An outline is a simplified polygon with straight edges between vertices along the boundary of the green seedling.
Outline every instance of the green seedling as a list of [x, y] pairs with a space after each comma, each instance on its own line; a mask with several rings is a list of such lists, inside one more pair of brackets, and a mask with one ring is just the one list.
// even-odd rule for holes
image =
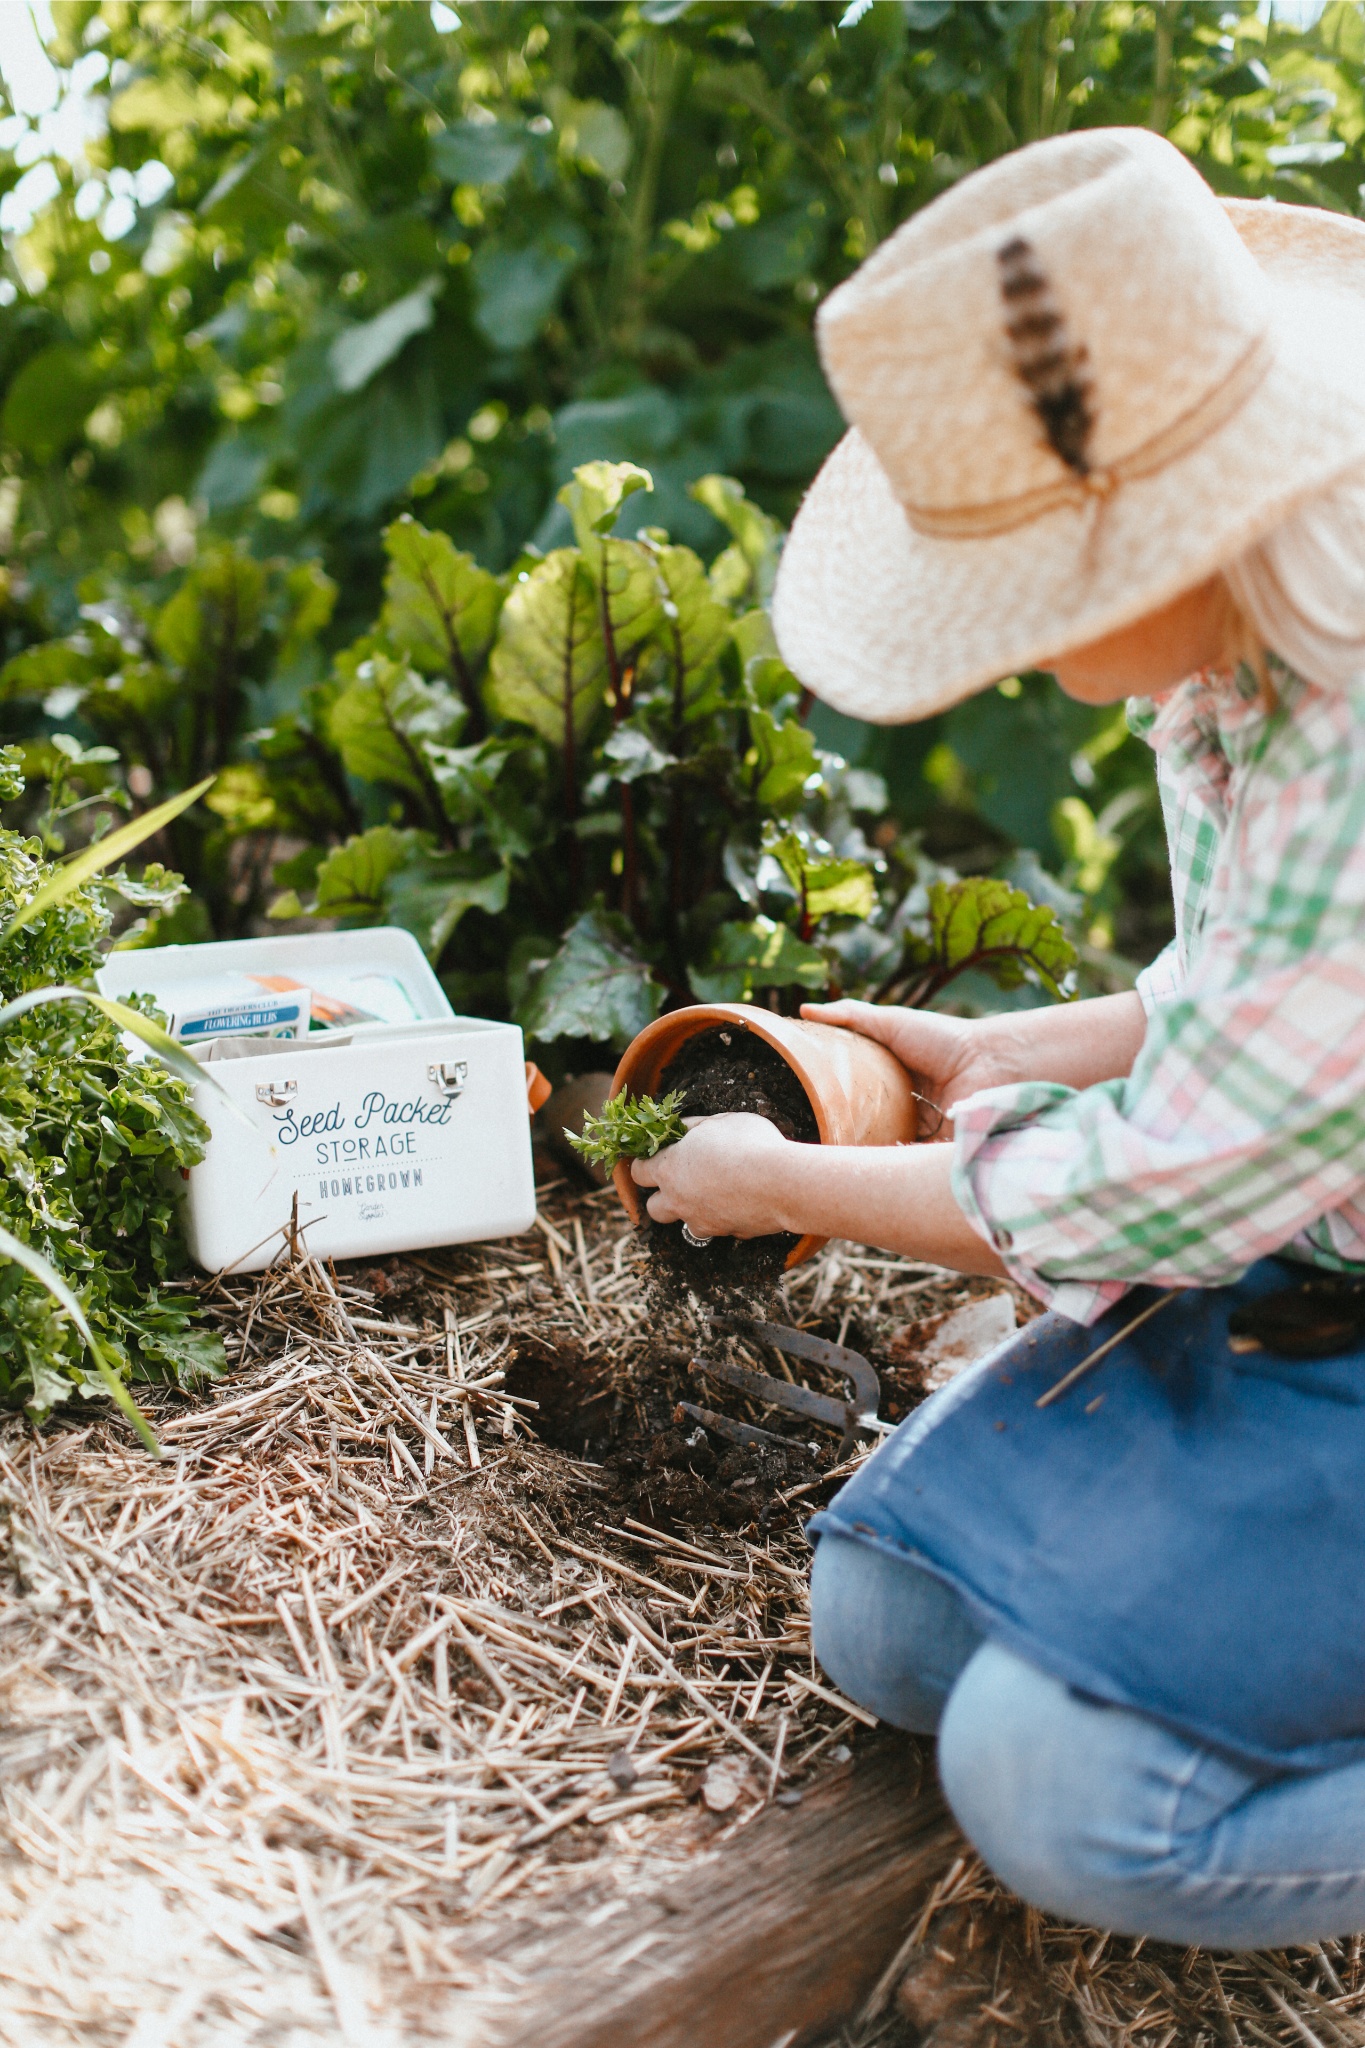
[[631, 1098], [627, 1093], [606, 1102], [599, 1116], [585, 1115], [581, 1136], [566, 1129], [565, 1134], [581, 1157], [610, 1173], [622, 1158], [650, 1158], [685, 1135], [686, 1126], [680, 1111], [683, 1095], [675, 1090], [657, 1101], [646, 1094]]

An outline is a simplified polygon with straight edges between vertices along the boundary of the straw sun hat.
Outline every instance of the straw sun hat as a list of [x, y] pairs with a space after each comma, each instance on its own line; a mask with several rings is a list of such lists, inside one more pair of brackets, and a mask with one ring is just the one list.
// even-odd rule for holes
[[865, 719], [891, 723], [928, 716], [1004, 677], [1119, 629], [1193, 587], [1281, 522], [1296, 505], [1365, 457], [1365, 224], [1333, 213], [1267, 201], [1221, 201], [1174, 146], [1142, 129], [1085, 131], [1031, 145], [970, 176], [905, 224], [822, 307], [817, 328], [825, 371], [851, 428], [816, 478], [788, 538], [775, 593], [774, 626], [785, 661], [829, 705]]

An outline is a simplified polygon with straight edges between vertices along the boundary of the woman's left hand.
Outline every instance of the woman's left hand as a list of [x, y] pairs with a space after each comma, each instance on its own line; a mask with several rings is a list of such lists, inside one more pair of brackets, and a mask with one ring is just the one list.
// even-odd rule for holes
[[648, 1214], [658, 1223], [684, 1222], [698, 1238], [725, 1236], [745, 1238], [767, 1235], [787, 1228], [777, 1206], [782, 1169], [775, 1153], [789, 1149], [789, 1143], [768, 1119], [748, 1112], [689, 1119], [688, 1135], [649, 1160], [634, 1160], [630, 1171], [638, 1185], [658, 1190], [647, 1201]]

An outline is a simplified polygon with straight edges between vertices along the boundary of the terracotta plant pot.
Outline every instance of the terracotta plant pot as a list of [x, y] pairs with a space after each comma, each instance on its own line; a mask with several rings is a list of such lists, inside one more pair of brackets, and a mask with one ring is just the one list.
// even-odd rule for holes
[[[663, 1072], [689, 1038], [721, 1024], [747, 1029], [778, 1051], [800, 1081], [814, 1112], [821, 1144], [886, 1146], [915, 1140], [917, 1125], [915, 1100], [910, 1075], [887, 1049], [864, 1036], [821, 1023], [781, 1017], [754, 1004], [701, 1004], [661, 1016], [636, 1037], [619, 1062], [610, 1093], [657, 1094]], [[631, 1178], [629, 1161], [620, 1161], [612, 1174], [617, 1191], [631, 1221], [640, 1224], [645, 1194]], [[800, 1238], [785, 1261], [789, 1269], [809, 1259], [828, 1240], [808, 1234]]]

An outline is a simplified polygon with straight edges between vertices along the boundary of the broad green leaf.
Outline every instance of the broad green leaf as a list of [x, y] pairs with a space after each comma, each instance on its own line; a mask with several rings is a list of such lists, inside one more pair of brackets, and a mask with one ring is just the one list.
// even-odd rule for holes
[[496, 714], [529, 726], [560, 751], [586, 740], [606, 695], [607, 659], [600, 627], [596, 589], [577, 549], [557, 550], [516, 582], [507, 600], [489, 670], [488, 698]]
[[1024, 892], [995, 877], [972, 877], [952, 883], [936, 881], [929, 888], [929, 935], [911, 952], [921, 966], [931, 970], [934, 990], [968, 967], [983, 967], [1006, 987], [1031, 976], [1057, 998], [1064, 994], [1061, 984], [1077, 961], [1076, 950], [1051, 908], [1031, 903]]
[[823, 990], [829, 982], [829, 968], [823, 953], [803, 941], [785, 925], [761, 915], [748, 923], [725, 923], [717, 931], [705, 971], [691, 973], [691, 985], [700, 1001], [749, 1001], [757, 989], [797, 985], [814, 991]]
[[205, 800], [206, 807], [222, 818], [234, 836], [270, 828], [277, 820], [276, 804], [269, 782], [259, 767], [253, 763], [237, 763], [222, 770]]
[[430, 797], [435, 785], [424, 751], [425, 743], [444, 745], [455, 742], [467, 715], [460, 700], [442, 684], [425, 681], [408, 665], [377, 652], [355, 666], [353, 679], [332, 704], [327, 718], [328, 737], [341, 755], [347, 772], [362, 779]]
[[671, 664], [670, 687], [681, 696], [682, 709], [687, 712], [700, 704], [733, 625], [727, 608], [714, 598], [703, 562], [690, 548], [665, 543], [651, 548], [665, 592], [663, 607], [664, 620], [658, 636]]
[[345, 329], [331, 344], [327, 359], [337, 389], [346, 394], [356, 393], [393, 359], [413, 336], [432, 325], [436, 300], [442, 287], [442, 278], [432, 275], [368, 320]]
[[496, 916], [507, 907], [509, 876], [505, 865], [491, 870], [474, 855], [462, 852], [440, 853], [418, 852], [390, 878], [386, 890], [386, 913], [392, 922], [414, 933], [432, 961], [437, 961], [466, 911], [475, 907]]
[[24, 1267], [47, 1289], [69, 1317], [87, 1346], [111, 1398], [134, 1428], [148, 1450], [157, 1458], [162, 1457], [161, 1448], [145, 1416], [130, 1395], [95, 1336], [78, 1300], [61, 1276], [40, 1253], [0, 1226], [0, 1255]]
[[748, 720], [751, 744], [743, 759], [746, 782], [753, 801], [765, 811], [780, 814], [794, 810], [809, 787], [818, 787], [820, 774], [816, 746], [810, 733], [793, 719], [780, 723], [765, 711], [751, 711]]
[[501, 185], [514, 175], [524, 159], [530, 141], [525, 131], [502, 122], [477, 123], [465, 120], [453, 123], [432, 138], [430, 146], [432, 163], [439, 176], [456, 185]]
[[236, 664], [240, 650], [250, 647], [259, 635], [265, 590], [265, 575], [260, 565], [233, 547], [220, 547], [207, 554], [186, 576], [180, 588], [156, 616], [152, 637], [164, 659], [199, 677], [215, 689], [221, 689], [224, 670]]
[[191, 806], [212, 787], [215, 778], [211, 776], [95, 842], [54, 872], [16, 912], [0, 936], [0, 948], [7, 944], [13, 934], [56, 905], [66, 900], [94, 875], [124, 857]]
[[405, 865], [418, 841], [414, 833], [383, 824], [353, 837], [329, 853], [318, 870], [313, 915], [342, 918], [351, 924], [381, 923], [386, 912], [386, 888], [392, 876]]
[[45, 462], [62, 452], [80, 437], [83, 425], [99, 396], [99, 381], [85, 351], [65, 342], [57, 342], [31, 355], [9, 382], [0, 419], [0, 432], [6, 442], [26, 455]]
[[811, 844], [808, 833], [790, 831], [785, 833], [765, 832], [764, 849], [777, 859], [794, 888], [806, 916], [814, 922], [827, 915], [849, 915], [866, 919], [877, 904], [873, 871], [861, 860], [836, 858], [829, 848]]
[[445, 532], [429, 531], [406, 513], [386, 529], [383, 541], [391, 563], [385, 577], [385, 601], [380, 626], [395, 647], [426, 673], [447, 674], [471, 691], [482, 674], [503, 602], [503, 586], [468, 554], [457, 550]]
[[550, 1040], [563, 1037], [608, 1040], [623, 1047], [657, 1015], [665, 993], [636, 949], [637, 938], [625, 920], [597, 906], [581, 915], [568, 929], [558, 952], [532, 978], [517, 1018], [530, 1039]]
[[555, 310], [564, 283], [587, 252], [588, 239], [576, 223], [565, 218], [526, 245], [514, 246], [496, 237], [482, 240], [469, 267], [476, 290], [475, 324], [486, 339], [497, 348], [511, 351], [530, 346]]
[[735, 478], [714, 474], [702, 477], [689, 486], [690, 494], [731, 533], [734, 545], [719, 556], [711, 571], [715, 595], [730, 604], [746, 593], [763, 606], [770, 600], [775, 582], [782, 530], [774, 519], [747, 499], [742, 486]]
[[610, 533], [626, 498], [639, 491], [653, 492], [653, 480], [649, 471], [631, 462], [612, 462], [599, 460], [580, 465], [575, 469], [572, 480], [560, 489], [557, 500], [570, 512], [577, 544], [594, 570], [599, 559], [601, 537]]
[[732, 624], [731, 632], [739, 656], [747, 694], [751, 702], [767, 711], [774, 711], [785, 699], [794, 705], [801, 695], [801, 684], [780, 658], [768, 614], [759, 608], [745, 613]]

